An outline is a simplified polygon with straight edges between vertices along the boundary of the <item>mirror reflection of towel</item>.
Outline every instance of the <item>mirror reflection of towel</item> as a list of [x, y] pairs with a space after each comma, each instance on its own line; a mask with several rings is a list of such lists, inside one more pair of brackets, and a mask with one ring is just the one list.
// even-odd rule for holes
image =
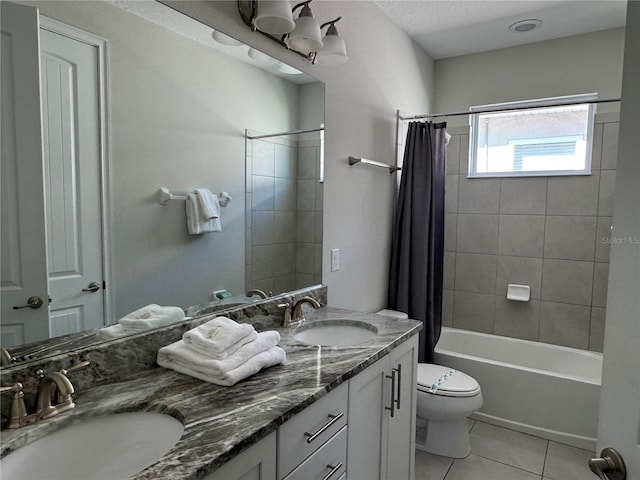
[[219, 218], [213, 218], [209, 219], [205, 218], [201, 206], [200, 201], [197, 194], [193, 193], [187, 195], [186, 205], [187, 224], [189, 235], [197, 235], [205, 233], [217, 232], [221, 232], [221, 223]]
[[198, 196], [198, 198], [202, 212], [204, 218], [209, 220], [221, 217], [220, 216], [220, 207], [218, 197], [209, 190], [207, 189], [196, 189], [195, 191]]

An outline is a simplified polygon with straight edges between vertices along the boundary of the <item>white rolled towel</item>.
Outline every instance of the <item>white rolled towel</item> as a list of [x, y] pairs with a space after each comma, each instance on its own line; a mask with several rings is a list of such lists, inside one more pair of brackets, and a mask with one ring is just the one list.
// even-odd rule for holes
[[286, 354], [284, 350], [278, 346], [274, 346], [269, 349], [254, 356], [236, 368], [220, 375], [198, 371], [191, 366], [186, 366], [176, 363], [165, 356], [161, 357], [158, 355], [157, 363], [161, 366], [207, 382], [223, 386], [231, 386], [244, 379], [257, 373], [264, 368], [283, 363], [286, 359]]
[[231, 355], [223, 360], [218, 360], [203, 356], [195, 352], [188, 347], [182, 339], [159, 349], [157, 353], [157, 359], [159, 364], [172, 362], [184, 368], [189, 368], [204, 375], [210, 375], [221, 377], [225, 374], [239, 367], [253, 357], [277, 345], [280, 339], [280, 334], [276, 331], [266, 331], [257, 334], [257, 339], [244, 345]]
[[206, 323], [184, 333], [182, 338], [187, 346], [194, 351], [206, 357], [219, 360], [225, 359], [231, 355], [242, 346], [257, 339], [257, 333], [251, 324], [240, 324], [226, 317], [221, 316], [213, 319]]
[[119, 319], [118, 323], [126, 330], [132, 332], [136, 332], [169, 325], [182, 321], [185, 317], [184, 312], [180, 307], [170, 306], [165, 307], [154, 304], [150, 304], [142, 308], [130, 313]]

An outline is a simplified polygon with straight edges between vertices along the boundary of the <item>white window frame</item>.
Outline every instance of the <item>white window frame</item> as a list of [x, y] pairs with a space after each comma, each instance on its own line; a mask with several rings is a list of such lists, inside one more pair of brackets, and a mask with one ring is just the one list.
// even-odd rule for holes
[[[470, 125], [469, 157], [468, 178], [515, 177], [548, 176], [591, 175], [593, 136], [593, 132], [596, 109], [596, 105], [592, 102], [598, 98], [596, 93], [584, 94], [529, 100], [525, 101], [500, 103], [470, 107], [469, 121]], [[481, 114], [497, 111], [501, 109], [517, 109], [515, 112], [533, 108], [548, 106], [559, 106], [583, 103], [588, 105], [588, 114], [586, 134], [585, 169], [579, 170], [550, 170], [528, 171], [484, 172], [477, 172], [477, 140], [478, 124]]]

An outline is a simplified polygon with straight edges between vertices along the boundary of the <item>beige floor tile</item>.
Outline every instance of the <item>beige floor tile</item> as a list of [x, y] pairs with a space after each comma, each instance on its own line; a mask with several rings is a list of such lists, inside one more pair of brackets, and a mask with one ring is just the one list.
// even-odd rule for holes
[[550, 480], [581, 480], [595, 478], [593, 474], [589, 469], [587, 463], [589, 459], [595, 456], [593, 452], [561, 444], [550, 440], [544, 470], [544, 477]]
[[456, 459], [444, 480], [540, 480], [540, 475], [522, 470], [471, 454], [471, 455], [464, 459]]
[[453, 462], [452, 458], [435, 455], [420, 450], [416, 450], [415, 467], [415, 480], [443, 480], [445, 477]]
[[537, 474], [542, 475], [548, 440], [481, 422], [477, 422], [470, 433], [472, 454], [493, 460]]

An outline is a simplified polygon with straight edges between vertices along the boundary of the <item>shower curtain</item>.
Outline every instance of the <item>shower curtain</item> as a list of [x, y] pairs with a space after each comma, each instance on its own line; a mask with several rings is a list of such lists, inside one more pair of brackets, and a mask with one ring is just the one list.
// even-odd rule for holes
[[434, 348], [439, 338], [441, 329], [444, 243], [444, 204], [446, 123], [410, 122], [407, 134], [401, 180], [393, 226], [388, 293], [388, 308], [407, 313], [410, 318], [424, 322], [424, 326], [420, 333], [419, 361], [433, 363]]

